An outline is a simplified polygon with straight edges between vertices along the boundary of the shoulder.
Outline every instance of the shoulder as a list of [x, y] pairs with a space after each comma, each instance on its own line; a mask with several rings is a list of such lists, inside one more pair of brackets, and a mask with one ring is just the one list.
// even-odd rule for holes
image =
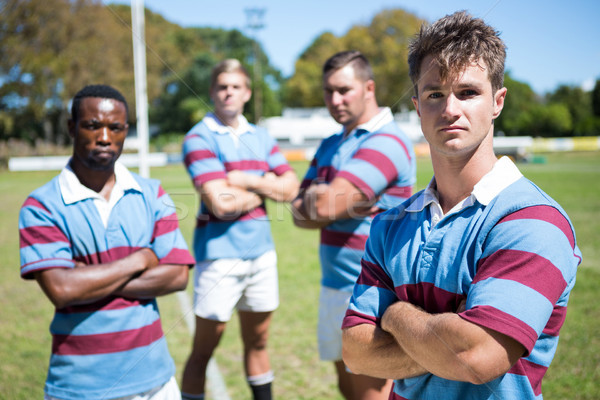
[[183, 141], [198, 137], [207, 137], [214, 133], [214, 132], [210, 130], [204, 121], [205, 120], [202, 120], [194, 125], [186, 134]]
[[341, 133], [334, 134], [322, 140], [320, 145], [319, 146], [319, 150], [323, 149], [327, 149], [331, 147], [336, 146], [340, 141], [343, 135], [342, 131]]
[[555, 200], [530, 180], [524, 177], [522, 177], [500, 192], [493, 202], [494, 206], [506, 215], [524, 208], [535, 206], [548, 206], [556, 209], [562, 214], [566, 216], [566, 212], [562, 208]]
[[161, 186], [161, 182], [157, 179], [150, 178], [146, 178], [142, 177], [135, 172], [129, 171], [132, 177], [139, 185], [142, 190], [142, 196], [150, 198], [156, 198], [160, 197], [165, 193]]
[[52, 179], [52, 180], [32, 191], [27, 197], [22, 205], [22, 209], [31, 207], [48, 211], [52, 208], [55, 208], [57, 203], [62, 203], [62, 197], [58, 180], [58, 175]]
[[395, 122], [390, 122], [379, 129], [371, 133], [369, 137], [370, 140], [378, 140], [382, 142], [387, 142], [387, 146], [395, 146], [401, 148], [409, 157], [413, 157], [413, 146], [411, 141], [404, 133], [396, 124]]

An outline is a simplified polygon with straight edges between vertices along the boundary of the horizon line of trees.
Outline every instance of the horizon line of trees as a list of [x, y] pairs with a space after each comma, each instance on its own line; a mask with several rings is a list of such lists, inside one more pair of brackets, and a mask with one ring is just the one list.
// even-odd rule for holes
[[[287, 79], [271, 64], [262, 47], [240, 31], [202, 27], [184, 28], [149, 10], [145, 11], [145, 38], [147, 46], [147, 88], [150, 122], [158, 126], [160, 133], [185, 133], [212, 108], [208, 92], [211, 68], [223, 58], [238, 58], [253, 77], [255, 56], [261, 64], [261, 80], [252, 84], [262, 92], [262, 116], [279, 116], [284, 107], [322, 107], [321, 66], [335, 52], [352, 48], [362, 51], [371, 62], [376, 76], [378, 101], [396, 112], [412, 109], [411, 97], [413, 93], [406, 62], [408, 42], [424, 21], [402, 9], [387, 9], [374, 16], [368, 25], [355, 25], [340, 37], [326, 31], [314, 39], [296, 61], [294, 74]], [[130, 6], [113, 4], [105, 5], [99, 0], [0, 0], [0, 142], [16, 139], [32, 143], [40, 140], [60, 145], [69, 141], [66, 125], [70, 113], [69, 104], [74, 94], [87, 83], [106, 83], [118, 88], [130, 102], [130, 121], [136, 123]], [[600, 135], [600, 78], [590, 93], [578, 87], [564, 85], [545, 95], [536, 94], [527, 83], [516, 81], [507, 71], [504, 82], [509, 92], [503, 112], [496, 122], [496, 129], [508, 136], [521, 135], [559, 137]], [[252, 100], [246, 106], [246, 116], [253, 122], [254, 106]]]

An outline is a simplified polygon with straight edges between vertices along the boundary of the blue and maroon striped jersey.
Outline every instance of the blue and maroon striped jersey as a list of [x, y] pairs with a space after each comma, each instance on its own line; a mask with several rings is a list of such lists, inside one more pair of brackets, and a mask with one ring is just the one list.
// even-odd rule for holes
[[[292, 170], [272, 137], [263, 129], [247, 123], [244, 118], [246, 130], [238, 136], [229, 132], [212, 114], [208, 115], [188, 132], [183, 143], [184, 164], [196, 187], [214, 179], [226, 179], [227, 171], [238, 170], [252, 174], [263, 175], [267, 172], [272, 172], [279, 176], [288, 171]], [[274, 248], [266, 209], [264, 204], [248, 212], [223, 220], [209, 213], [205, 205], [201, 202], [194, 237], [194, 252], [197, 261], [224, 258], [233, 258], [250, 259], [255, 258]]]
[[[77, 261], [89, 265], [116, 261], [144, 247], [153, 249], [161, 264], [182, 264], [192, 266], [194, 261], [180, 232], [173, 202], [156, 180], [148, 180], [131, 173], [141, 190], [128, 188], [114, 206], [105, 227], [92, 197], [66, 204], [61, 193], [60, 175], [33, 192], [26, 200], [21, 209], [19, 221], [21, 268], [21, 277], [32, 280], [34, 272], [52, 268], [74, 268]], [[57, 309], [50, 327], [53, 341], [45, 392], [51, 396], [67, 399], [90, 399], [119, 397], [144, 392], [168, 381], [174, 374], [174, 364], [169, 354], [162, 328], [156, 299], [141, 300], [114, 296], [110, 296], [94, 303]]]
[[540, 399], [542, 379], [556, 351], [559, 331], [565, 319], [568, 297], [574, 285], [577, 267], [581, 261], [581, 254], [576, 244], [574, 229], [562, 208], [529, 180], [522, 176], [486, 201], [485, 196], [456, 212], [448, 214], [436, 224], [432, 223], [431, 210], [425, 198], [425, 191], [417, 194], [402, 206], [377, 216], [373, 224], [362, 262], [362, 269], [343, 326], [349, 327], [361, 324], [378, 324], [388, 306], [399, 300], [412, 303], [431, 313], [455, 312], [461, 301], [466, 298], [466, 310], [458, 314], [464, 319], [511, 337], [525, 347], [526, 353], [506, 374], [484, 385], [446, 380], [431, 374], [395, 381], [393, 399], [421, 399], [425, 398], [470, 399]]
[[[416, 166], [412, 143], [394, 122], [389, 108], [385, 108], [364, 126], [376, 126], [372, 131], [360, 127], [346, 138], [341, 132], [322, 141], [301, 184], [301, 189], [307, 187], [312, 183], [330, 183], [336, 177], [345, 178], [353, 184], [371, 200], [377, 199], [377, 206], [382, 210], [393, 208], [411, 196], [416, 179]], [[321, 230], [320, 247], [320, 260], [322, 272], [322, 285], [344, 291], [351, 292], [360, 271], [360, 262], [373, 217], [367, 217], [344, 219], [333, 222]]]

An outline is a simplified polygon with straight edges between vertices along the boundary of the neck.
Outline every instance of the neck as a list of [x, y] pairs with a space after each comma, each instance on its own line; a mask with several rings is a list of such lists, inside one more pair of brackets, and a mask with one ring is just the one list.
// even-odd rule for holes
[[239, 114], [232, 115], [228, 115], [220, 114], [215, 111], [215, 115], [221, 123], [232, 128], [237, 129], [239, 125]]
[[106, 170], [96, 170], [88, 168], [75, 157], [73, 157], [71, 163], [71, 167], [81, 184], [98, 193], [106, 199], [109, 199], [116, 180], [114, 169], [114, 165], [110, 168]]
[[358, 120], [357, 118], [355, 123], [344, 126], [344, 136], [346, 136], [353, 130], [358, 126], [367, 123], [372, 120], [375, 116], [379, 114], [380, 110], [376, 102], [368, 104], [365, 110]]
[[467, 156], [447, 157], [432, 153], [431, 156], [440, 204], [444, 213], [448, 212], [457, 204], [471, 194], [474, 187], [481, 179], [484, 175], [491, 171], [497, 159], [491, 147], [485, 150], [480, 148], [474, 153]]

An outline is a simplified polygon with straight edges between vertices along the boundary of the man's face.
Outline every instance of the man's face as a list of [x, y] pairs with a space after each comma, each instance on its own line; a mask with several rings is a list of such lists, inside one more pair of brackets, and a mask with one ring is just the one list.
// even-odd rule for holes
[[86, 167], [93, 170], [109, 170], [113, 168], [115, 162], [121, 154], [128, 129], [126, 108], [122, 102], [112, 99], [89, 97], [81, 100], [77, 121], [69, 120], [69, 131], [74, 140], [74, 157]]
[[423, 61], [421, 68], [421, 73], [418, 83], [418, 96], [412, 99], [421, 120], [421, 126], [425, 137], [429, 143], [432, 151], [449, 156], [469, 154], [476, 152], [482, 142], [493, 135], [493, 120], [499, 116], [503, 107], [506, 89], [502, 88], [493, 93], [485, 63], [481, 60], [466, 67], [464, 71], [455, 76], [450, 76], [444, 83], [440, 77], [440, 70], [438, 64], [430, 57], [426, 57]]
[[246, 102], [248, 102], [251, 96], [251, 90], [246, 83], [247, 78], [243, 73], [235, 72], [225, 72], [218, 75], [214, 86], [211, 91], [211, 99], [213, 100], [216, 114], [223, 117], [232, 118], [242, 114]]
[[357, 125], [368, 121], [363, 121], [363, 115], [365, 114], [367, 101], [374, 96], [374, 82], [371, 80], [364, 82], [358, 79], [355, 75], [354, 69], [351, 65], [347, 65], [342, 68], [330, 71], [323, 77], [324, 101], [332, 117], [339, 123], [344, 126], [347, 132], [354, 129]]

